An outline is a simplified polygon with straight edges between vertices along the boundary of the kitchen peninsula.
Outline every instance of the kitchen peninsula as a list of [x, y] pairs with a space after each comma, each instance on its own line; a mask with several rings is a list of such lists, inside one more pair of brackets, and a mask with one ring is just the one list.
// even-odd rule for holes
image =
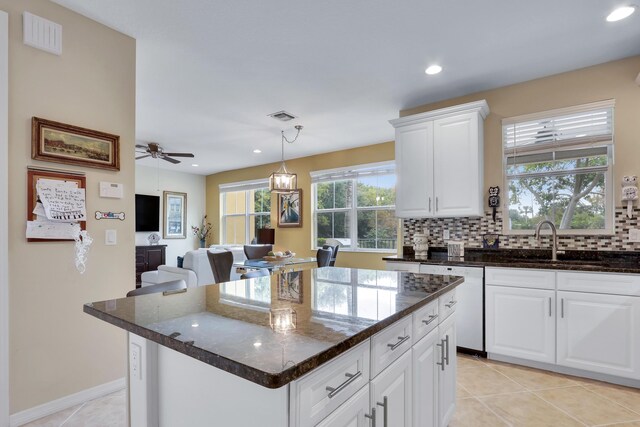
[[358, 269], [326, 267], [193, 288], [177, 293], [153, 294], [86, 304], [83, 311], [129, 332], [129, 385], [131, 426], [165, 425], [215, 426], [366, 426], [447, 426], [455, 408], [456, 358], [455, 328], [456, 289], [463, 281], [461, 277]]

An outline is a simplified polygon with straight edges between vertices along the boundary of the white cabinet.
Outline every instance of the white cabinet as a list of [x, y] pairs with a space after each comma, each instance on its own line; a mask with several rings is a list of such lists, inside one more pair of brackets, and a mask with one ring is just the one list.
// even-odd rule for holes
[[389, 121], [396, 129], [395, 141], [397, 182], [396, 187], [396, 216], [408, 218], [433, 217], [481, 216], [483, 211], [483, 121], [489, 112], [487, 102], [483, 100], [466, 104], [400, 118]]
[[557, 354], [559, 365], [629, 378], [640, 379], [640, 297], [558, 291]]
[[432, 331], [415, 345], [412, 350], [413, 364], [413, 425], [416, 427], [435, 427], [439, 425], [438, 408], [438, 382], [439, 372], [441, 368], [438, 364], [441, 358], [439, 348], [436, 344], [441, 344], [439, 332], [437, 328]]
[[390, 365], [375, 378], [370, 382], [371, 390], [371, 406], [377, 407], [376, 418], [376, 426], [383, 427], [410, 427], [412, 424], [412, 362], [411, 351], [408, 351]]
[[555, 291], [536, 289], [499, 286], [485, 286], [486, 344], [487, 352], [502, 355], [543, 362], [555, 363]]
[[435, 364], [440, 368], [438, 372], [438, 407], [439, 425], [442, 427], [447, 427], [452, 418], [456, 407], [456, 377], [457, 373], [456, 342], [456, 326], [455, 315], [451, 315], [439, 325], [439, 339], [440, 343], [435, 345], [440, 349], [440, 361]]
[[366, 385], [330, 415], [317, 425], [317, 427], [369, 427], [371, 414], [370, 408], [369, 389], [369, 385]]

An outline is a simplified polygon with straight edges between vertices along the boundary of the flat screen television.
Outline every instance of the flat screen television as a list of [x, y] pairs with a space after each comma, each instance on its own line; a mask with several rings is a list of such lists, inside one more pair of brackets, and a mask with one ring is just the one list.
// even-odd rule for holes
[[135, 211], [136, 215], [135, 230], [137, 232], [160, 232], [160, 197], [158, 196], [135, 194], [135, 205], [136, 203]]

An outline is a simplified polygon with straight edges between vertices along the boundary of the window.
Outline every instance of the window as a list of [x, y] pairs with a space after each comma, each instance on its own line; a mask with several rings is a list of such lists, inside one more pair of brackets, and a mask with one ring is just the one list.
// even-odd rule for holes
[[314, 227], [313, 241], [316, 247], [321, 247], [330, 239], [339, 241], [343, 248], [364, 251], [396, 251], [398, 221], [395, 217], [395, 170], [393, 162], [340, 169], [311, 172], [313, 197], [312, 195]]
[[506, 193], [503, 202], [509, 214], [503, 225], [505, 232], [513, 234], [530, 233], [541, 220], [551, 220], [562, 234], [605, 234], [613, 232], [613, 196], [612, 192], [613, 134], [613, 100], [575, 107], [503, 120], [503, 158]]
[[270, 227], [271, 197], [266, 181], [252, 181], [248, 182], [220, 185], [221, 207], [221, 223], [222, 229], [221, 244], [250, 244], [256, 236], [257, 229]]

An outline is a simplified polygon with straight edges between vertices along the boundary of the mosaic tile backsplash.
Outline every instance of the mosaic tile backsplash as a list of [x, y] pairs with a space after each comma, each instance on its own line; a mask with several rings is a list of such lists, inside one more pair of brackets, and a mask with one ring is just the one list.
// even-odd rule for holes
[[[492, 212], [486, 211], [483, 217], [471, 218], [467, 217], [459, 218], [409, 219], [403, 220], [403, 245], [413, 245], [412, 238], [414, 233], [423, 231], [429, 233], [429, 246], [447, 246], [442, 238], [443, 230], [448, 228], [451, 240], [465, 241], [465, 247], [482, 248], [482, 235], [491, 233], [500, 234], [500, 248], [527, 249], [549, 248], [551, 243], [551, 236], [544, 235], [540, 243], [532, 235], [502, 235], [502, 219], [501, 212], [497, 211], [496, 222], [492, 218]], [[560, 250], [618, 250], [640, 251], [640, 242], [628, 242], [628, 232], [630, 228], [638, 228], [640, 209], [635, 209], [632, 218], [627, 218], [626, 209], [621, 208], [615, 208], [614, 235], [584, 235], [558, 236], [558, 245]], [[545, 225], [544, 229], [548, 229]]]

